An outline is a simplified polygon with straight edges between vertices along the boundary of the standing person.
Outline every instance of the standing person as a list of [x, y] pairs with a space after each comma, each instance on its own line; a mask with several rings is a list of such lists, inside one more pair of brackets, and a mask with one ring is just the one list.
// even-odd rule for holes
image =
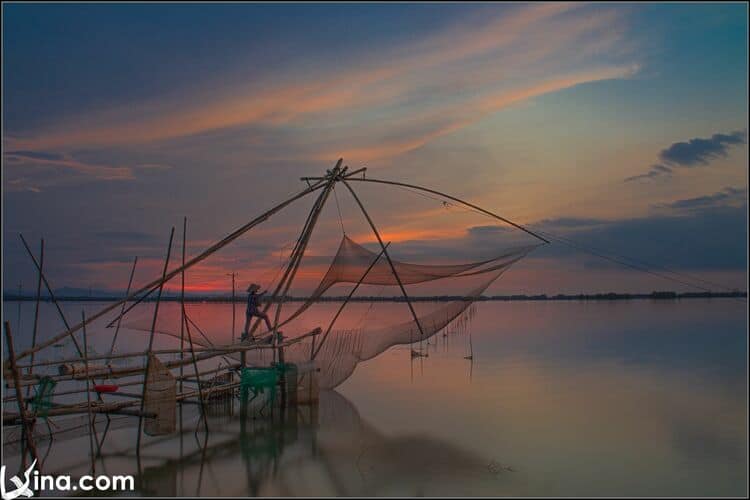
[[258, 317], [264, 319], [269, 331], [274, 330], [267, 315], [262, 311], [258, 307], [259, 298], [267, 292], [265, 291], [257, 293], [260, 288], [260, 286], [254, 283], [247, 288], [248, 295], [246, 313], [246, 320], [244, 328], [244, 332], [241, 337], [241, 341], [248, 340], [251, 323], [253, 317]]

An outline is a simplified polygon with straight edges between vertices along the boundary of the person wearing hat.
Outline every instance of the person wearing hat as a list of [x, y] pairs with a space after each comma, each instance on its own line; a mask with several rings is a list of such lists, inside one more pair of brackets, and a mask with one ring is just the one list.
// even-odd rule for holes
[[246, 315], [246, 322], [244, 328], [244, 332], [240, 339], [243, 341], [247, 340], [249, 336], [249, 330], [252, 318], [257, 317], [262, 318], [265, 322], [270, 332], [273, 328], [266, 313], [260, 310], [258, 306], [259, 298], [267, 292], [265, 291], [257, 293], [260, 288], [258, 284], [252, 283], [247, 290], [248, 293]]

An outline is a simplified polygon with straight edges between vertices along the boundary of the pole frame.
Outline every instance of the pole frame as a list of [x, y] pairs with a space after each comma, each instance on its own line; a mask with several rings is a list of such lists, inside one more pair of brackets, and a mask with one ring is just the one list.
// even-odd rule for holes
[[[15, 354], [11, 330], [9, 321], [5, 321], [4, 324], [6, 340], [8, 350], [9, 362], [13, 378], [19, 412], [22, 422], [22, 427], [29, 448], [29, 452], [31, 456], [37, 463], [41, 467], [38, 460], [38, 455], [33, 435], [33, 425], [31, 419], [26, 411], [26, 407], [20, 383], [20, 373], [16, 364], [17, 360]], [[22, 450], [22, 465], [25, 469], [26, 458], [25, 451]]]
[[[143, 286], [126, 297], [107, 306], [87, 318], [87, 322], [91, 322], [106, 314], [126, 302], [137, 298], [142, 294], [146, 294], [136, 302], [142, 301], [144, 297], [159, 289], [164, 282], [168, 281], [184, 270], [188, 269], [202, 261], [206, 258], [238, 238], [257, 225], [265, 221], [270, 217], [295, 201], [323, 187], [324, 181], [319, 181], [283, 202], [273, 207], [254, 219], [237, 229], [190, 260], [184, 265], [170, 271], [163, 276]], [[70, 327], [66, 327], [66, 331], [60, 333], [33, 348], [19, 353], [16, 359], [22, 359], [29, 356], [32, 352], [36, 352], [57, 342], [67, 336], [71, 336], [83, 327], [82, 323]]]
[[379, 243], [400, 288], [410, 311], [419, 330], [420, 334], [420, 341], [424, 336], [424, 332], [418, 317], [405, 288], [399, 276], [382, 239], [375, 225], [358, 196], [347, 182], [348, 181], [342, 179], [341, 181], [348, 189], [357, 203], [369, 224]]
[[[108, 364], [113, 354], [116, 342], [119, 332], [123, 315], [122, 314], [126, 306], [126, 302], [123, 302], [122, 305], [121, 313], [117, 320], [117, 324], [107, 359]], [[138, 257], [135, 255], [125, 295], [126, 297], [129, 295], [133, 280], [135, 270], [137, 265]]]
[[[270, 299], [264, 304], [263, 313], [267, 312], [276, 298], [280, 297], [281, 302], [289, 286], [279, 295], [285, 285], [290, 273], [296, 272], [309, 239], [309, 234], [307, 234], [312, 232], [311, 221], [313, 226], [325, 202], [336, 177], [342, 173], [341, 166], [343, 159], [339, 159], [333, 169], [328, 171], [328, 175], [319, 182], [326, 182], [323, 193], [316, 200], [311, 210], [304, 227], [297, 241], [290, 257], [290, 262], [280, 280]], [[252, 326], [250, 330], [250, 336], [256, 331], [262, 319], [258, 318]], [[275, 332], [278, 327], [277, 314], [275, 321], [273, 331]], [[281, 309], [281, 304], [277, 308], [277, 312]]]
[[48, 293], [57, 310], [60, 317], [67, 331], [57, 336], [54, 341], [47, 341], [19, 354], [16, 359], [21, 359], [39, 350], [60, 340], [66, 336], [70, 336], [78, 352], [79, 356], [83, 357], [83, 353], [78, 342], [70, 328], [68, 321], [59, 304], [46, 277], [42, 271], [41, 265], [37, 261], [32, 252], [23, 235], [19, 233], [19, 236], [28, 254], [41, 275], [43, 282]]

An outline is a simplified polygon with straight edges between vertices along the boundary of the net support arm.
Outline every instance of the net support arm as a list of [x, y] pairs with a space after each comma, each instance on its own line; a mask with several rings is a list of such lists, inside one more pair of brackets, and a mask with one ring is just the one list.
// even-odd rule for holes
[[358, 196], [346, 180], [342, 179], [340, 180], [347, 188], [360, 208], [364, 215], [377, 239], [393, 273], [420, 332], [420, 337], [421, 339], [424, 335], [423, 329], [403, 284], [390, 257], [385, 245], [375, 225]]
[[466, 201], [439, 191], [412, 184], [386, 180], [367, 178], [348, 177], [347, 180], [362, 182], [367, 182], [399, 186], [431, 193], [451, 200], [473, 209], [512, 226], [526, 233], [549, 245], [549, 240], [525, 227], [508, 219], [480, 207], [476, 205]]

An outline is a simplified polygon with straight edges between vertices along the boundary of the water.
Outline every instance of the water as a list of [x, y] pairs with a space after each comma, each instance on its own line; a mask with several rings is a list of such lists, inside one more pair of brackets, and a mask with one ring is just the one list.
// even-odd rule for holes
[[[322, 395], [318, 408], [304, 407], [285, 423], [240, 419], [237, 413], [209, 418], [210, 434], [194, 433], [199, 420], [194, 406], [184, 408], [184, 433], [164, 439], [144, 438], [141, 491], [162, 495], [475, 495], [587, 496], [602, 495], [737, 496], [747, 494], [747, 329], [745, 300], [693, 300], [677, 301], [553, 302], [480, 302], [470, 326], [474, 353], [473, 361], [468, 360], [468, 334], [436, 335], [428, 347], [429, 357], [412, 360], [408, 349], [396, 347], [361, 365], [336, 392]], [[135, 473], [133, 417], [122, 417], [125, 428], [109, 431], [104, 459], [96, 463], [98, 473]], [[44, 472], [85, 474], [88, 466], [88, 440], [84, 434], [52, 443]], [[231, 318], [231, 305], [203, 304], [201, 318]], [[20, 343], [26, 342], [33, 318], [33, 304], [25, 304], [22, 313]], [[60, 331], [52, 307], [46, 304], [42, 312], [45, 331]], [[110, 338], [94, 331], [92, 345], [105, 353]], [[3, 315], [15, 325], [16, 303], [5, 303]], [[65, 304], [70, 317], [79, 319], [81, 304]], [[5, 448], [7, 463], [17, 469], [18, 457]], [[144, 337], [125, 333], [125, 343]], [[88, 312], [101, 305], [85, 304]], [[337, 304], [327, 304], [331, 314]], [[164, 347], [172, 340], [159, 339]]]

